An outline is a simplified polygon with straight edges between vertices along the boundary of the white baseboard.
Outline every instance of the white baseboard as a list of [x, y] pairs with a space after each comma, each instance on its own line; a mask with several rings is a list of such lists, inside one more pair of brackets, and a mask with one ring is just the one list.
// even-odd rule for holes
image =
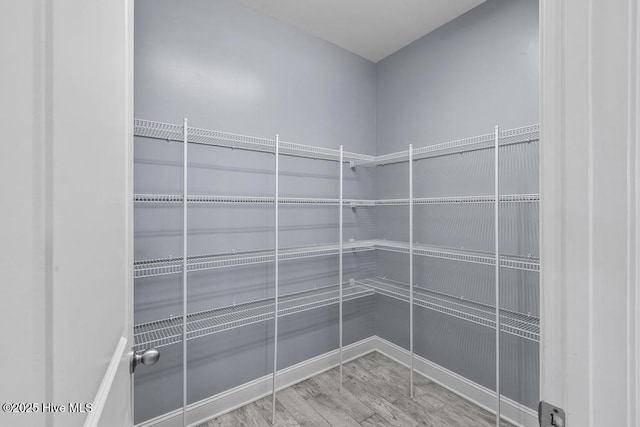
[[[188, 405], [187, 412], [188, 426], [195, 426], [262, 398], [272, 393], [272, 375], [267, 375], [219, 394], [192, 404]], [[283, 389], [322, 373], [339, 365], [339, 351], [335, 350], [283, 369], [277, 373], [277, 390]], [[347, 361], [355, 359], [374, 351], [377, 337], [373, 336], [343, 347], [343, 360]], [[182, 416], [182, 410], [179, 409], [136, 425], [136, 427], [183, 427]]]
[[[444, 387], [490, 412], [495, 414], [496, 400], [495, 393], [491, 390], [440, 366], [418, 355], [414, 355], [414, 366], [415, 372]], [[539, 427], [537, 413], [531, 409], [502, 395], [501, 400], [501, 414], [502, 418], [517, 426], [526, 427]], [[376, 350], [382, 354], [408, 367], [410, 363], [410, 352], [388, 341], [376, 336]]]
[[[272, 376], [268, 375], [190, 405], [187, 409], [188, 426], [194, 426], [212, 419], [271, 394]], [[414, 356], [414, 367], [416, 372], [495, 414], [495, 396], [492, 391], [419, 356]], [[339, 361], [339, 352], [335, 350], [313, 358], [279, 371], [277, 377], [278, 390], [286, 388], [326, 371], [338, 365]], [[373, 351], [377, 351], [386, 356], [408, 367], [410, 355], [408, 351], [377, 336], [374, 336], [343, 347], [344, 362], [358, 358]], [[510, 399], [502, 397], [501, 411], [504, 419], [518, 426], [525, 427], [538, 427], [537, 415], [534, 411]], [[182, 410], [179, 409], [136, 425], [136, 427], [182, 427]]]

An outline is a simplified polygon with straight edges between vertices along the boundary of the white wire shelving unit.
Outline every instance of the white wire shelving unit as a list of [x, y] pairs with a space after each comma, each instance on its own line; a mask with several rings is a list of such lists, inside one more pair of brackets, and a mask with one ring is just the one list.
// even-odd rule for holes
[[[342, 242], [343, 227], [342, 206], [360, 206], [373, 205], [372, 201], [348, 200], [343, 199], [343, 165], [359, 161], [372, 161], [374, 157], [344, 151], [341, 145], [338, 150], [283, 141], [276, 135], [274, 139], [235, 134], [191, 127], [187, 127], [187, 118], [181, 125], [134, 119], [134, 136], [160, 140], [180, 142], [184, 143], [183, 170], [183, 194], [137, 194], [134, 201], [138, 204], [174, 204], [183, 206], [183, 239], [184, 247], [183, 256], [160, 259], [137, 261], [134, 266], [135, 278], [151, 277], [182, 273], [184, 282], [183, 311], [180, 321], [165, 319], [136, 328], [136, 348], [149, 344], [148, 338], [162, 337], [150, 343], [156, 346], [166, 345], [180, 338], [184, 351], [183, 360], [186, 361], [186, 340], [234, 327], [270, 319], [274, 320], [274, 347], [272, 387], [272, 419], [275, 420], [276, 382], [278, 355], [278, 317], [335, 303], [339, 303], [340, 353], [340, 366], [342, 370], [342, 302], [361, 294], [351, 288], [343, 289], [342, 258], [345, 249], [349, 252], [370, 251], [373, 247], [351, 244]], [[196, 256], [187, 256], [187, 206], [195, 204], [221, 204], [270, 205], [275, 207], [275, 247], [271, 249]], [[187, 192], [187, 144], [197, 144], [275, 154], [275, 197], [245, 196], [192, 195]], [[241, 310], [226, 308], [204, 313], [188, 314], [186, 304], [187, 276], [189, 272], [256, 264], [274, 263], [274, 295], [272, 299], [243, 304]], [[280, 206], [337, 206], [340, 212], [339, 243], [332, 245], [315, 245], [311, 247], [279, 248], [279, 210]], [[279, 197], [279, 159], [282, 155], [339, 162], [339, 198]], [[279, 289], [279, 262], [314, 257], [339, 255], [339, 283], [336, 291], [313, 291], [304, 295], [284, 296], [280, 300]], [[183, 361], [183, 394], [187, 396], [186, 365]], [[364, 294], [372, 294], [370, 290], [365, 290]]]
[[[187, 319], [187, 340], [193, 339], [269, 320], [274, 320], [274, 297], [261, 299], [188, 314]], [[136, 325], [134, 329], [135, 350], [141, 350], [152, 347], [158, 348], [182, 342], [182, 316], [176, 316]], [[339, 303], [339, 285], [331, 285], [307, 291], [298, 292], [280, 296], [278, 304], [278, 317], [295, 314]], [[346, 282], [343, 286], [343, 300], [348, 301], [374, 295], [375, 291], [363, 285]]]
[[[465, 298], [434, 291], [418, 285], [414, 285], [414, 304], [421, 307], [484, 326], [495, 328], [495, 306], [474, 301]], [[521, 313], [510, 310], [500, 309], [501, 331], [506, 333], [537, 342], [539, 341], [539, 317], [528, 313]], [[379, 277], [360, 280], [354, 280], [351, 284], [360, 285], [370, 288], [378, 294], [393, 298], [405, 302], [409, 302], [409, 284]]]
[[[192, 256], [187, 257], [187, 270], [191, 272], [249, 265], [275, 262], [275, 250], [271, 249], [237, 252]], [[134, 266], [134, 278], [140, 278], [182, 273], [182, 256], [169, 258], [135, 261]], [[335, 243], [330, 245], [317, 245], [300, 247], [284, 248], [279, 248], [278, 261], [286, 261], [317, 257], [334, 256], [339, 254], [340, 245]], [[373, 246], [367, 243], [359, 242], [347, 242], [342, 245], [346, 253], [350, 253], [375, 250]]]
[[[273, 263], [275, 259], [274, 249], [260, 250], [191, 256], [187, 257], [187, 266], [188, 272], [200, 271], [265, 263]], [[486, 265], [490, 266], [495, 265], [495, 258], [491, 253], [444, 248], [415, 243], [413, 247], [414, 255]], [[134, 262], [134, 278], [142, 278], [182, 273], [183, 257], [178, 257], [143, 260]], [[329, 244], [287, 248], [280, 248], [278, 261], [288, 261], [315, 257], [334, 256], [339, 254], [340, 244]], [[376, 250], [409, 254], [409, 243], [384, 240], [345, 241], [342, 246], [345, 254]], [[501, 267], [519, 270], [534, 271], [539, 271], [539, 259], [532, 257], [521, 257], [512, 255], [502, 254], [500, 262]]]
[[[187, 340], [198, 338], [273, 319], [274, 315], [274, 298], [271, 297], [188, 314], [187, 319]], [[466, 299], [430, 290], [420, 286], [414, 286], [414, 305], [421, 307], [491, 328], [495, 328], [495, 307]], [[176, 316], [135, 325], [134, 332], [135, 349], [158, 348], [182, 342], [182, 316]], [[331, 285], [311, 290], [282, 295], [278, 304], [278, 316], [281, 317], [340, 303], [338, 285]], [[408, 284], [379, 277], [356, 280], [352, 279], [343, 284], [343, 302], [378, 294], [409, 303], [409, 288]], [[535, 315], [501, 309], [501, 331], [533, 341], [539, 341], [539, 318]]]
[[[427, 257], [444, 259], [463, 262], [495, 266], [495, 258], [493, 254], [487, 252], [473, 251], [450, 248], [445, 248], [417, 243], [413, 243], [413, 255]], [[518, 270], [531, 271], [539, 271], [539, 259], [535, 257], [526, 257], [504, 254], [500, 254], [500, 267]], [[409, 254], [409, 244], [405, 242], [401, 242], [384, 240], [374, 240], [370, 241], [375, 249], [393, 252], [405, 253]]]
[[[540, 136], [539, 125], [535, 124], [518, 128], [501, 131], [497, 125], [492, 133], [416, 148], [409, 144], [408, 150], [377, 156], [372, 160], [356, 160], [350, 163], [352, 167], [375, 167], [408, 162], [409, 176], [409, 199], [376, 200], [375, 206], [392, 206], [409, 205], [409, 248], [398, 244], [395, 249], [399, 252], [409, 253], [410, 277], [409, 289], [410, 325], [410, 394], [413, 398], [413, 362], [414, 358], [413, 347], [413, 312], [414, 302], [413, 261], [415, 255], [448, 259], [481, 264], [493, 265], [495, 270], [495, 286], [494, 327], [496, 331], [496, 393], [497, 409], [496, 426], [500, 426], [500, 337], [501, 325], [499, 279], [501, 267], [512, 268], [530, 271], [539, 271], [539, 261], [519, 256], [503, 256], [499, 249], [499, 205], [504, 202], [513, 203], [539, 203], [539, 194], [521, 194], [501, 195], [499, 189], [499, 156], [500, 148], [519, 144], [539, 142]], [[452, 204], [477, 204], [490, 202], [494, 207], [494, 234], [495, 250], [493, 254], [465, 251], [453, 249], [447, 250], [414, 244], [413, 207], [421, 205]], [[487, 150], [494, 150], [494, 178], [495, 186], [493, 195], [415, 198], [413, 192], [413, 163], [420, 160], [472, 151]]]
[[[230, 204], [253, 205], [274, 205], [275, 197], [263, 196], [228, 196], [206, 195], [190, 195], [186, 198], [188, 203], [199, 204]], [[444, 197], [414, 198], [413, 205], [482, 204], [493, 203], [496, 198], [492, 195], [484, 196], [462, 196]], [[409, 205], [409, 199], [384, 199], [376, 200], [354, 199], [343, 199], [343, 206], [348, 207], [405, 206]], [[182, 195], [174, 194], [134, 194], [134, 203], [145, 204], [182, 204], [183, 200]], [[340, 199], [321, 198], [280, 197], [279, 204], [283, 205], [336, 206], [340, 205]], [[499, 199], [500, 203], [539, 203], [539, 194], [512, 194], [510, 195], [501, 195]]]
[[[267, 196], [230, 196], [208, 195], [190, 195], [186, 198], [188, 203], [199, 204], [216, 204], [265, 205], [273, 205], [276, 198]], [[340, 205], [340, 199], [326, 198], [279, 197], [278, 201], [280, 205], [324, 206], [336, 206]], [[173, 194], [135, 194], [134, 199], [135, 203], [146, 204], [181, 204], [183, 199], [181, 195]], [[349, 205], [354, 204], [358, 206], [375, 206], [375, 200], [366, 200], [344, 199], [343, 203]]]
[[[198, 128], [189, 127], [187, 133], [188, 143], [269, 153], [275, 154], [276, 148], [276, 143], [275, 139], [257, 137]], [[139, 119], [134, 119], [134, 136], [178, 142], [183, 142], [183, 129], [182, 125]], [[340, 150], [288, 142], [279, 140], [279, 155], [291, 156], [340, 162]], [[376, 157], [344, 151], [342, 162], [348, 163], [373, 161]]]
[[[275, 420], [275, 401], [278, 352], [278, 318], [336, 304], [339, 304], [340, 356], [340, 371], [342, 375], [342, 302], [377, 295], [389, 297], [409, 303], [411, 320], [415, 306], [496, 330], [496, 348], [501, 332], [536, 342], [540, 341], [539, 318], [535, 315], [500, 308], [499, 291], [499, 270], [503, 268], [539, 273], [539, 258], [500, 253], [498, 247], [499, 227], [495, 227], [496, 252], [486, 252], [426, 245], [414, 241], [413, 210], [414, 206], [492, 204], [495, 210], [495, 222], [499, 223], [498, 206], [504, 203], [539, 203], [540, 194], [500, 194], [496, 167], [495, 194], [427, 197], [413, 197], [413, 162], [430, 158], [472, 151], [494, 149], [497, 165], [499, 148], [540, 141], [539, 124], [501, 131], [497, 127], [493, 133], [415, 148], [378, 156], [365, 155], [347, 151], [283, 141], [278, 138], [264, 138], [190, 127], [185, 119], [182, 125], [134, 119], [134, 133], [136, 137], [183, 143], [183, 194], [134, 194], [135, 206], [181, 206], [184, 210], [183, 237], [184, 253], [187, 253], [187, 225], [186, 214], [188, 206], [207, 205], [275, 206], [275, 248], [140, 260], [134, 262], [134, 278], [139, 279], [182, 273], [185, 296], [187, 273], [267, 263], [275, 264], [274, 296], [188, 314], [185, 297], [182, 314], [136, 325], [134, 332], [136, 350], [182, 343], [184, 353], [189, 340], [273, 319], [275, 325], [272, 416]], [[343, 255], [369, 251], [381, 251], [409, 254], [411, 267], [415, 256], [427, 257], [489, 266], [496, 270], [496, 302], [492, 305], [430, 290], [414, 283], [412, 267], [408, 284], [381, 277], [344, 281], [342, 269]], [[275, 154], [275, 196], [233, 195], [195, 195], [187, 192], [187, 144], [193, 144]], [[340, 238], [338, 243], [283, 248], [278, 246], [279, 208], [288, 206], [337, 207], [340, 213]], [[339, 198], [281, 197], [279, 191], [279, 156], [291, 156], [339, 163]], [[382, 240], [342, 241], [343, 208], [373, 208], [388, 206], [409, 206], [409, 242]], [[382, 166], [407, 162], [409, 166], [409, 193], [407, 198], [391, 199], [347, 199], [343, 197], [343, 167], [345, 163], [353, 168]], [[329, 256], [338, 256], [339, 284], [283, 295], [279, 294], [278, 264], [283, 262]], [[411, 397], [413, 394], [413, 321], [410, 326], [411, 369]], [[186, 374], [185, 370], [183, 395], [187, 394]], [[496, 390], [499, 414], [500, 391]], [[499, 385], [499, 371], [495, 377]]]
[[[284, 155], [349, 163], [353, 167], [372, 167], [409, 161], [409, 150], [377, 156], [367, 155], [344, 151], [341, 158], [340, 150], [283, 141], [279, 141], [279, 154]], [[190, 127], [186, 131], [186, 137], [189, 143], [268, 153], [275, 153], [275, 139], [264, 138]], [[495, 138], [494, 132], [486, 134], [437, 144], [414, 148], [412, 154], [412, 161], [420, 160], [432, 157], [494, 148]], [[134, 136], [176, 142], [182, 142], [184, 138], [182, 125], [139, 119], [134, 119]], [[539, 125], [536, 124], [500, 131], [499, 136], [499, 147], [517, 144], [528, 143], [539, 141], [540, 135]]]
[[[494, 149], [495, 135], [493, 132], [482, 135], [431, 145], [415, 148], [413, 150], [412, 160], [416, 161], [433, 157], [479, 150], [490, 149]], [[539, 141], [540, 135], [539, 124], [535, 124], [522, 127], [506, 130], [500, 132], [500, 147], [517, 144], [534, 142]], [[357, 166], [372, 167], [405, 162], [409, 162], [409, 151], [406, 150], [377, 156], [372, 159], [361, 159], [352, 161], [351, 165], [355, 167]]]

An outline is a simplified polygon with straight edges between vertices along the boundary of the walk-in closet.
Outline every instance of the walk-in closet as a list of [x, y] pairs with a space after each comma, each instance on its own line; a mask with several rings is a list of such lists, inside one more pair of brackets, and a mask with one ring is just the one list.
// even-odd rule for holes
[[[407, 26], [424, 19], [431, 27], [390, 51], [380, 43], [355, 52], [340, 45], [350, 34], [322, 37], [321, 28], [340, 27], [343, 17], [317, 15], [317, 2], [237, 0], [136, 0], [134, 56], [134, 347], [138, 354], [160, 352], [157, 364], [136, 368], [134, 382], [134, 420], [137, 426], [309, 425], [492, 426], [499, 412], [503, 425], [536, 426], [540, 376], [539, 134], [539, 6], [537, 0], [465, 0], [454, 6], [435, 0], [429, 12], [405, 21]], [[381, 17], [380, 26], [400, 34], [404, 23]], [[350, 29], [360, 29], [357, 18]]]

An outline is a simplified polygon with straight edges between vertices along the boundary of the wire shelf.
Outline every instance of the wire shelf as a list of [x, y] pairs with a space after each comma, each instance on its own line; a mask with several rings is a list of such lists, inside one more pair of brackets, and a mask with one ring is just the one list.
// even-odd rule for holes
[[[275, 198], [266, 196], [222, 196], [200, 195], [189, 195], [187, 199], [189, 203], [198, 204], [230, 204], [263, 205], [274, 204]], [[487, 196], [460, 196], [448, 197], [414, 198], [414, 205], [453, 204], [470, 204], [493, 203], [495, 196], [489, 195]], [[372, 200], [344, 199], [342, 204], [347, 207], [403, 206], [409, 204], [409, 199], [388, 199]], [[158, 204], [181, 204], [183, 199], [182, 195], [168, 194], [134, 194], [135, 203]], [[307, 198], [281, 197], [278, 202], [283, 205], [337, 206], [341, 203], [339, 199], [325, 198]], [[540, 200], [539, 194], [513, 194], [500, 196], [500, 202], [509, 203], [534, 203]]]
[[[276, 198], [268, 196], [233, 196], [197, 195], [190, 195], [187, 197], [188, 203], [201, 204], [226, 204], [267, 205], [274, 204]], [[340, 203], [340, 199], [326, 198], [279, 197], [279, 204], [284, 205], [338, 206]], [[134, 200], [136, 203], [157, 204], [181, 204], [183, 200], [182, 195], [176, 194], [134, 194]], [[375, 206], [375, 200], [367, 200], [343, 199], [343, 206], [348, 207], [353, 205], [358, 206]]]
[[[428, 257], [480, 264], [487, 265], [495, 265], [495, 254], [476, 251], [461, 250], [424, 245], [425, 244], [414, 243], [413, 247], [414, 255]], [[524, 257], [512, 255], [500, 254], [500, 266], [506, 268], [536, 272], [539, 271], [539, 259], [532, 257]], [[404, 253], [409, 254], [409, 247], [408, 243], [383, 240], [375, 240], [373, 244], [376, 249], [394, 252]]]
[[[492, 195], [487, 196], [464, 196], [444, 197], [422, 198], [414, 198], [414, 204], [420, 205], [439, 204], [470, 204], [493, 203], [496, 198]], [[502, 203], [530, 203], [539, 202], [540, 199], [539, 194], [512, 194], [508, 195], [500, 195], [499, 200]]]
[[137, 136], [149, 138], [180, 142], [183, 140], [183, 129], [182, 125], [179, 125], [139, 119], [134, 119], [134, 136]]
[[[187, 268], [189, 272], [274, 262], [274, 249], [247, 251], [240, 252], [202, 255], [187, 257]], [[495, 265], [495, 256], [491, 253], [443, 248], [414, 243], [414, 255], [487, 265]], [[182, 257], [171, 257], [158, 259], [134, 261], [134, 278], [142, 278], [182, 273]], [[315, 257], [339, 255], [339, 244], [331, 244], [286, 248], [280, 249], [279, 260], [285, 261]], [[380, 250], [403, 253], [409, 253], [409, 243], [384, 240], [347, 241], [343, 245], [344, 254], [375, 250]], [[513, 269], [539, 272], [539, 258], [517, 256], [504, 254], [500, 256], [500, 266]]]
[[[452, 204], [470, 204], [493, 203], [495, 198], [492, 194], [485, 196], [464, 196], [442, 197], [420, 198], [413, 198], [413, 205], [429, 205]], [[539, 194], [511, 194], [509, 195], [501, 195], [499, 199], [501, 203], [532, 203], [539, 202]], [[409, 205], [409, 199], [380, 199], [373, 201], [376, 206], [396, 206]]]
[[[419, 160], [427, 158], [476, 150], [493, 148], [494, 145], [495, 133], [489, 133], [481, 135], [413, 149], [413, 160]], [[517, 128], [505, 130], [500, 132], [500, 146], [505, 146], [522, 143], [538, 141], [540, 136], [538, 124], [535, 124]], [[404, 150], [398, 152], [377, 156], [372, 160], [357, 160], [352, 164], [355, 166], [383, 166], [389, 164], [405, 162], [409, 160], [409, 154], [408, 150]]]
[[518, 143], [531, 142], [538, 141], [540, 137], [540, 128], [539, 124], [533, 124], [522, 127], [504, 130], [500, 132], [501, 145], [508, 145]]
[[[187, 132], [187, 139], [189, 143], [269, 153], [275, 153], [275, 139], [270, 139], [198, 128], [188, 127]], [[183, 125], [172, 124], [140, 119], [134, 119], [134, 135], [140, 137], [182, 142], [183, 138]], [[298, 157], [336, 161], [340, 161], [340, 151], [336, 149], [279, 141], [280, 154]], [[370, 161], [375, 157], [351, 152], [343, 152], [343, 162]]]
[[[274, 310], [273, 297], [194, 313], [187, 315], [187, 340], [193, 339], [273, 319]], [[417, 286], [414, 289], [414, 304], [480, 325], [495, 328], [495, 307], [440, 293]], [[157, 348], [181, 342], [182, 338], [182, 316], [168, 318], [136, 325], [134, 329], [135, 349], [140, 350], [153, 347]], [[339, 292], [337, 284], [312, 290], [289, 294], [280, 297], [278, 316], [281, 317], [339, 303]], [[409, 290], [407, 284], [378, 277], [348, 282], [343, 285], [343, 302], [378, 294], [394, 298], [405, 302], [409, 302]], [[502, 309], [501, 314], [501, 331], [536, 342], [539, 342], [539, 318], [533, 315]]]
[[[220, 332], [273, 319], [274, 315], [274, 298], [266, 298], [250, 302], [193, 313], [187, 316], [187, 340], [206, 336]], [[134, 327], [135, 350], [141, 350], [153, 347], [157, 348], [181, 342], [182, 338], [182, 316], [178, 316], [140, 324]], [[278, 307], [278, 318], [339, 303], [339, 292], [338, 285], [332, 285], [311, 290], [280, 296]], [[343, 302], [374, 295], [376, 293], [368, 287], [347, 282], [343, 286]]]
[[[418, 286], [414, 286], [414, 304], [429, 309], [461, 319], [477, 324], [495, 329], [495, 306], [480, 303], [434, 291]], [[509, 310], [500, 309], [501, 331], [539, 343], [539, 318], [533, 315], [521, 313]], [[370, 279], [356, 280], [355, 283], [372, 289], [378, 294], [386, 296], [405, 302], [409, 302], [409, 284], [390, 280], [379, 277]]]
[[[275, 258], [273, 249], [192, 256], [187, 257], [187, 271], [191, 272], [223, 268], [274, 262]], [[134, 278], [142, 278], [182, 273], [182, 257], [171, 257], [162, 259], [144, 260], [134, 262]], [[287, 248], [279, 249], [279, 261], [285, 261], [306, 258], [339, 255], [339, 244], [321, 245]], [[365, 251], [370, 251], [375, 249], [370, 243], [349, 242], [343, 244], [344, 254]]]
[[[188, 127], [188, 139], [190, 143], [270, 153], [275, 153], [275, 139], [270, 139], [198, 128]], [[413, 149], [413, 159], [418, 160], [431, 157], [493, 147], [494, 139], [494, 133], [481, 135]], [[180, 142], [183, 138], [183, 129], [181, 125], [138, 119], [134, 119], [134, 136]], [[280, 153], [284, 155], [335, 161], [340, 161], [340, 150], [308, 145], [284, 141], [280, 141]], [[377, 166], [408, 161], [409, 155], [408, 150], [376, 156], [365, 155], [351, 152], [343, 152], [343, 161], [349, 163], [354, 167], [359, 166]], [[500, 131], [501, 146], [538, 141], [540, 133], [538, 124]]]

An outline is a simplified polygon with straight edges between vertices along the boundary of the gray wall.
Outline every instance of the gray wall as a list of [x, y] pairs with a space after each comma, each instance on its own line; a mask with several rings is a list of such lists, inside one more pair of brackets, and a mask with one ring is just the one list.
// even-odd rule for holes
[[[537, 0], [489, 0], [482, 5], [415, 42], [377, 64], [377, 154], [406, 150], [409, 143], [419, 147], [491, 132], [496, 124], [506, 129], [538, 122], [539, 37]], [[492, 330], [423, 309], [417, 309], [415, 323], [416, 353], [487, 387], [495, 388], [495, 338]], [[494, 248], [493, 205], [416, 206], [414, 237], [416, 241], [441, 246], [491, 252]], [[493, 150], [486, 150], [434, 158], [417, 162], [414, 168], [414, 197], [420, 197], [493, 194]], [[415, 283], [428, 288], [490, 304], [495, 300], [493, 267], [416, 257], [414, 274]], [[501, 334], [501, 391], [509, 397], [533, 408], [537, 405], [539, 384], [538, 344]], [[501, 253], [539, 256], [538, 204], [509, 204], [501, 207]], [[501, 148], [501, 193], [538, 193], [538, 143]], [[539, 274], [501, 269], [501, 307], [539, 315]], [[376, 305], [376, 333], [382, 337], [408, 348], [407, 305], [379, 295]], [[408, 168], [406, 164], [377, 167], [377, 193], [379, 198], [407, 197]], [[377, 223], [379, 237], [407, 241], [407, 207], [378, 208]], [[403, 255], [378, 253], [377, 275], [408, 282], [408, 260]]]
[[[136, 0], [135, 117], [178, 123], [187, 116], [193, 126], [266, 137], [279, 133], [284, 140], [367, 153], [380, 154], [406, 149], [409, 143], [420, 146], [491, 132], [495, 123], [507, 128], [538, 122], [538, 6], [536, 0], [491, 0], [375, 65], [363, 59], [228, 0]], [[194, 402], [271, 372], [272, 323], [263, 323], [191, 341], [188, 348], [189, 402]], [[418, 308], [416, 312], [416, 352], [487, 387], [494, 387], [494, 338], [491, 330]], [[273, 195], [273, 155], [190, 145], [189, 181], [192, 194], [239, 195]], [[273, 247], [273, 209], [266, 207], [197, 206], [189, 210], [189, 255]], [[493, 211], [488, 205], [416, 208], [415, 237], [420, 243], [492, 251]], [[492, 152], [486, 151], [420, 161], [415, 168], [415, 196], [492, 194]], [[264, 265], [190, 274], [189, 280], [188, 311], [203, 310], [273, 295], [273, 266]], [[286, 367], [337, 347], [337, 307], [329, 307], [282, 319], [279, 368]], [[166, 346], [158, 366], [136, 373], [136, 423], [181, 406], [181, 346]], [[345, 304], [345, 344], [375, 334], [407, 347], [407, 305], [382, 296]], [[487, 303], [493, 302], [493, 269], [484, 266], [416, 258], [416, 284]], [[176, 194], [181, 191], [181, 145], [140, 139], [136, 143], [135, 192]], [[141, 206], [136, 209], [135, 259], [181, 254], [181, 208]], [[505, 336], [502, 346], [503, 393], [533, 408], [538, 398], [538, 345]], [[337, 164], [328, 162], [283, 157], [281, 164], [281, 196], [337, 197]], [[335, 208], [281, 207], [281, 247], [336, 241], [338, 213]], [[345, 167], [345, 198], [406, 198], [408, 174], [406, 165], [392, 165], [373, 169]], [[345, 239], [383, 238], [407, 241], [407, 207], [383, 207], [375, 209], [345, 209]], [[138, 279], [135, 288], [136, 323], [181, 314], [181, 277]], [[504, 253], [538, 255], [538, 212], [535, 204], [502, 207], [502, 244]], [[538, 192], [537, 143], [503, 149], [502, 193]], [[281, 265], [281, 293], [336, 283], [337, 259], [325, 258]], [[364, 253], [345, 257], [345, 278], [378, 275], [407, 281], [407, 255]], [[538, 314], [538, 274], [503, 271], [501, 294], [504, 307]]]
[[[343, 143], [348, 150], [373, 154], [375, 137], [375, 66], [366, 60], [228, 0], [136, 0], [135, 5], [135, 117], [177, 123], [187, 116], [191, 126], [266, 137], [279, 133], [282, 140], [335, 148]], [[188, 402], [194, 402], [272, 372], [272, 322], [266, 322], [188, 342]], [[200, 146], [189, 146], [189, 191], [193, 194], [232, 195], [274, 195], [274, 155]], [[189, 210], [189, 255], [268, 248], [273, 246], [273, 209], [269, 207], [246, 207], [196, 206]], [[188, 311], [199, 311], [273, 295], [273, 268], [270, 264], [189, 274]], [[280, 369], [337, 348], [337, 307], [327, 307], [281, 319], [279, 365]], [[181, 346], [174, 345], [162, 348], [162, 358], [155, 367], [136, 372], [135, 419], [137, 423], [182, 406]], [[135, 147], [135, 191], [139, 193], [181, 193], [181, 145], [138, 138]], [[181, 254], [181, 207], [137, 206], [135, 216], [135, 259], [146, 259]], [[338, 241], [338, 210], [334, 207], [281, 207], [280, 247]], [[338, 163], [282, 157], [281, 162], [281, 196], [338, 197]], [[137, 280], [135, 286], [135, 323], [181, 314], [181, 280], [179, 275]], [[281, 265], [281, 294], [338, 283], [336, 256]], [[345, 344], [374, 335], [374, 298], [345, 303]], [[344, 209], [344, 238], [365, 239], [375, 237], [375, 211]], [[345, 166], [345, 197], [375, 198], [375, 172], [368, 170], [354, 171]], [[345, 278], [373, 275], [375, 255], [362, 254], [345, 256]]]
[[381, 61], [377, 65], [377, 154], [406, 149], [409, 143], [420, 146], [492, 132], [495, 124], [508, 128], [535, 123], [538, 119], [539, 53], [538, 0], [490, 0]]

